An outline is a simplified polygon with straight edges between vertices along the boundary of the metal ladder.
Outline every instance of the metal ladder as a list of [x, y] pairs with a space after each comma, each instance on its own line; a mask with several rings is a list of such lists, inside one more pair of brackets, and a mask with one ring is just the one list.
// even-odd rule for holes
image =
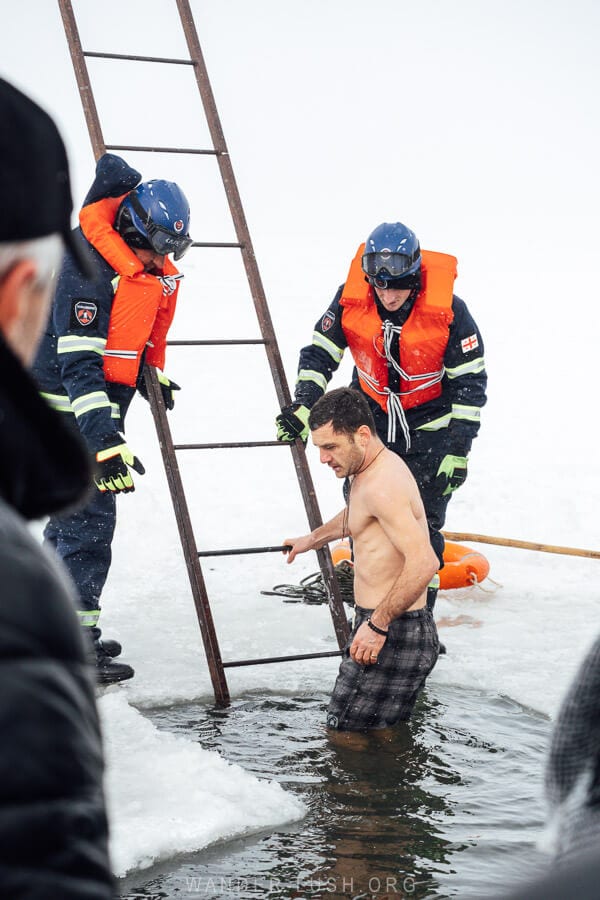
[[[240, 250], [262, 337], [248, 340], [210, 340], [170, 341], [169, 345], [189, 345], [200, 346], [255, 344], [264, 345], [279, 404], [283, 407], [292, 402], [250, 236], [193, 18], [189, 0], [175, 0], [190, 58], [179, 59], [85, 51], [82, 47], [71, 0], [58, 0], [94, 155], [96, 160], [108, 150], [177, 153], [216, 157], [237, 239], [236, 243], [195, 242], [193, 246], [202, 248], [227, 247]], [[209, 149], [145, 146], [107, 145], [104, 140], [85, 57], [134, 61], [191, 68], [199, 93], [213, 146]], [[290, 446], [296, 473], [311, 530], [318, 527], [322, 521], [304, 448], [299, 438], [292, 446], [273, 441], [174, 445], [155, 368], [146, 372], [146, 383], [163, 459], [216, 702], [218, 706], [229, 706], [230, 698], [224, 670], [231, 667], [340, 655], [338, 651], [225, 662], [222, 659], [200, 561], [204, 557], [282, 551], [282, 547], [250, 547], [228, 550], [198, 552], [176, 455], [178, 449], [202, 449]], [[348, 639], [349, 627], [328, 547], [323, 547], [317, 554], [339, 647]]]

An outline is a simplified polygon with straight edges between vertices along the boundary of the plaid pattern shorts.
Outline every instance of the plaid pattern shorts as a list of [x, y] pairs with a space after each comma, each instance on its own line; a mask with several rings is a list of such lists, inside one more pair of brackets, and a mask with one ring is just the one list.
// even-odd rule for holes
[[355, 731], [389, 727], [400, 721], [409, 719], [419, 694], [439, 655], [439, 640], [432, 613], [427, 607], [407, 612], [390, 624], [388, 636], [375, 665], [363, 666], [350, 659], [349, 650], [356, 631], [373, 610], [356, 606], [353, 630], [346, 646], [328, 709], [327, 726], [333, 729]]

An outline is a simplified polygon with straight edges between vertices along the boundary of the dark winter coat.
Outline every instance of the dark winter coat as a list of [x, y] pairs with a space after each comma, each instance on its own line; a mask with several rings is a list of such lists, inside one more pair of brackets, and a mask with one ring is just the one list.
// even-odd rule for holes
[[[92, 453], [121, 443], [125, 415], [136, 390], [124, 384], [106, 382], [104, 375], [102, 346], [107, 337], [115, 293], [113, 281], [117, 273], [101, 255], [85, 238], [79, 227], [75, 232], [75, 237], [89, 256], [95, 274], [93, 278], [84, 278], [71, 254], [65, 255], [48, 324], [32, 368], [33, 377], [49, 404], [79, 429]], [[141, 175], [117, 155], [106, 154], [98, 161], [95, 180], [84, 202], [84, 206], [108, 197], [117, 197], [133, 189], [141, 179]], [[76, 319], [76, 306], [81, 301], [93, 303], [95, 310], [93, 322], [84, 327]], [[68, 352], [59, 352], [59, 339], [78, 335], [87, 339], [80, 347], [76, 346]], [[79, 402], [76, 419], [72, 405]], [[109, 403], [101, 402], [105, 394]], [[98, 347], [92, 347], [95, 339]]]
[[30, 533], [26, 522], [80, 501], [90, 482], [88, 452], [41, 399], [30, 377], [0, 338], [0, 897], [18, 900], [108, 900], [114, 896], [107, 849], [107, 825], [102, 784], [103, 759], [92, 672], [88, 662], [69, 584], [61, 570]]

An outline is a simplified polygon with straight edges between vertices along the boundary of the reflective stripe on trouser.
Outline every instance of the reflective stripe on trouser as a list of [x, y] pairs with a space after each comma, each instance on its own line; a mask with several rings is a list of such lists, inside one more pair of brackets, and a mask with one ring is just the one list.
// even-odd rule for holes
[[100, 598], [110, 567], [112, 556], [111, 547], [116, 521], [116, 496], [110, 492], [101, 493], [95, 489], [90, 501], [85, 507], [65, 516], [52, 516], [44, 531], [45, 541], [52, 546], [67, 568], [79, 595], [78, 610], [82, 625], [86, 626], [86, 631], [95, 641], [102, 634], [97, 625], [100, 608]]

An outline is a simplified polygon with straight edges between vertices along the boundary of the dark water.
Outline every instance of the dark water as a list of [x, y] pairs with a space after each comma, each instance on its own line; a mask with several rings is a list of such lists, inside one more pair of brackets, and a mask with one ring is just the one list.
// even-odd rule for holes
[[252, 693], [237, 700], [225, 711], [193, 705], [148, 713], [158, 727], [195, 736], [204, 748], [218, 750], [224, 757], [261, 777], [273, 779], [300, 796], [309, 810], [305, 819], [289, 827], [216, 846], [123, 879], [119, 887], [122, 900], [246, 898], [343, 898], [347, 900], [387, 900], [391, 898], [501, 898], [517, 880], [538, 870], [543, 863], [534, 845], [543, 821], [541, 790], [543, 762], [549, 731], [548, 720], [510, 700], [490, 693], [430, 684], [420, 700], [412, 721], [386, 734], [346, 735], [333, 743], [323, 725], [327, 696], [287, 697]]

